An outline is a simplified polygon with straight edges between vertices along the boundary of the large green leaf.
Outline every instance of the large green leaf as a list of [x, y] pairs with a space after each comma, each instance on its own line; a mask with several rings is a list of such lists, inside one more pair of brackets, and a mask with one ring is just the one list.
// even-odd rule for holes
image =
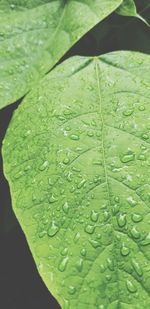
[[93, 0], [87, 0], [77, 1], [71, 0], [67, 1], [61, 0], [50, 0], [24, 1], [20, 0], [10, 1], [2, 0], [0, 3], [0, 72], [0, 108], [1, 108], [15, 101], [28, 92], [32, 86], [36, 84], [40, 77], [55, 65], [56, 63], [71, 46], [89, 30], [108, 15], [119, 6], [122, 0]]
[[150, 93], [149, 85], [150, 79], [149, 71], [150, 57], [141, 53], [131, 52], [115, 52], [95, 58], [74, 57], [65, 62], [45, 77], [38, 87], [28, 95], [22, 104], [15, 113], [5, 139], [3, 149], [5, 173], [10, 185], [13, 207], [19, 221], [26, 236], [40, 274], [49, 289], [57, 299], [63, 308], [77, 309], [138, 309], [150, 307], [150, 155], [150, 107], [149, 103]]
[[145, 23], [146, 23], [147, 26], [149, 26], [148, 22], [139, 14], [138, 14], [136, 6], [134, 0], [124, 0], [117, 10], [116, 10], [119, 15], [127, 16], [136, 17], [140, 19]]

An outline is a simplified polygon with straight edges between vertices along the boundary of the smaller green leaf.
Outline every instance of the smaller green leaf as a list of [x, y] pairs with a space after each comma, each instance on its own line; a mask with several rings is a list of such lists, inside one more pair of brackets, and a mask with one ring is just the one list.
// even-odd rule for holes
[[136, 6], [134, 0], [124, 0], [117, 10], [116, 12], [120, 15], [127, 16], [136, 17], [140, 19], [148, 26], [149, 26], [148, 22], [139, 14], [138, 14]]

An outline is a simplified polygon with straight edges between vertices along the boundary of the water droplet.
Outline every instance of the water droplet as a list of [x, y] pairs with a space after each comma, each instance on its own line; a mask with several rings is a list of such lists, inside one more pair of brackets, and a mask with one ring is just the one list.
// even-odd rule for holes
[[64, 272], [67, 266], [69, 258], [67, 255], [66, 257], [64, 257], [62, 261], [60, 263], [58, 267], [59, 271]]
[[74, 242], [77, 243], [77, 242], [80, 238], [80, 234], [81, 233], [77, 232], [74, 238]]
[[14, 4], [10, 4], [10, 8], [13, 10], [15, 7], [15, 5]]
[[133, 215], [132, 213], [132, 218], [133, 222], [137, 223], [143, 220], [143, 217], [139, 214], [134, 213]]
[[133, 111], [133, 109], [130, 109], [123, 112], [124, 117], [125, 116], [129, 116], [132, 115]]
[[112, 272], [114, 269], [114, 265], [113, 261], [109, 258], [108, 257], [107, 262], [108, 267]]
[[112, 276], [110, 275], [106, 275], [106, 280], [109, 281], [111, 280]]
[[145, 109], [145, 107], [143, 106], [139, 106], [139, 110], [142, 111], [146, 110]]
[[42, 238], [46, 235], [46, 231], [44, 230], [40, 232], [39, 232], [38, 236], [40, 237], [38, 238]]
[[49, 198], [49, 203], [54, 203], [58, 201], [58, 198], [52, 194]]
[[115, 215], [119, 212], [120, 208], [118, 204], [116, 204], [112, 207], [112, 211], [113, 215]]
[[93, 222], [97, 222], [99, 214], [93, 210], [91, 212], [91, 219]]
[[59, 230], [59, 228], [57, 224], [56, 225], [55, 221], [52, 221], [52, 222], [49, 228], [47, 233], [48, 235], [48, 236], [52, 237], [56, 235], [56, 234]]
[[143, 134], [142, 137], [144, 140], [148, 140], [149, 138], [150, 137], [146, 134]]
[[93, 239], [89, 240], [89, 241], [93, 247], [94, 248], [96, 249], [97, 248], [101, 246], [99, 242], [95, 240], [91, 240]]
[[74, 295], [76, 291], [76, 288], [72, 286], [70, 286], [69, 289], [69, 294]]
[[39, 168], [40, 172], [41, 171], [45, 170], [48, 166], [48, 161], [44, 161], [44, 162]]
[[69, 306], [69, 301], [65, 299], [64, 300], [64, 309], [69, 309], [70, 305]]
[[94, 135], [92, 131], [91, 131], [86, 134], [90, 137], [94, 137], [92, 136]]
[[66, 256], [68, 252], [68, 248], [64, 248], [61, 252], [61, 255]]
[[67, 165], [70, 161], [69, 158], [65, 158], [63, 161], [63, 163]]
[[120, 214], [118, 218], [117, 217], [117, 221], [120, 228], [121, 226], [121, 228], [125, 226], [126, 224], [126, 215], [124, 214]]
[[85, 228], [85, 232], [87, 232], [89, 234], [93, 234], [94, 230], [95, 230], [95, 226], [91, 225], [87, 225]]
[[116, 203], [118, 203], [120, 199], [119, 198], [117, 195], [114, 199]]
[[128, 203], [132, 206], [133, 206], [133, 207], [137, 205], [137, 203], [133, 198], [132, 196], [131, 196], [127, 198]]
[[135, 159], [135, 155], [133, 153], [131, 154], [127, 154], [122, 156], [121, 159], [122, 164], [123, 163], [127, 163], [134, 160]]
[[138, 160], [145, 161], [146, 160], [146, 156], [143, 154], [142, 154], [138, 156]]
[[62, 207], [63, 207], [63, 212], [64, 210], [65, 214], [68, 214], [69, 208], [68, 202], [65, 202]]
[[77, 263], [76, 262], [76, 267], [79, 272], [81, 272], [83, 267], [83, 259], [81, 257]]
[[82, 250], [81, 248], [81, 252], [80, 252], [82, 256], [86, 256], [86, 249], [83, 248]]
[[80, 172], [82, 170], [78, 169], [80, 168], [72, 167], [72, 171], [76, 172]]
[[137, 290], [134, 284], [129, 280], [127, 280], [126, 283], [128, 291], [132, 293], [135, 293]]
[[77, 135], [72, 135], [69, 137], [73, 140], [79, 140], [79, 136]]
[[104, 212], [104, 221], [106, 221], [110, 218], [110, 214], [107, 210], [105, 211]]
[[84, 179], [78, 184], [77, 188], [79, 189], [83, 187], [86, 182], [86, 180]]
[[137, 231], [136, 227], [133, 227], [131, 231], [131, 236], [132, 234], [133, 238], [137, 239], [140, 238], [140, 234], [138, 230]]
[[130, 249], [124, 245], [123, 245], [121, 249], [121, 253], [123, 256], [127, 256], [130, 252]]
[[140, 244], [143, 246], [145, 246], [150, 245], [150, 233], [149, 233], [144, 240], [142, 240]]
[[137, 275], [142, 276], [143, 274], [142, 270], [138, 262], [134, 259], [132, 259], [131, 262], [134, 269], [137, 274]]

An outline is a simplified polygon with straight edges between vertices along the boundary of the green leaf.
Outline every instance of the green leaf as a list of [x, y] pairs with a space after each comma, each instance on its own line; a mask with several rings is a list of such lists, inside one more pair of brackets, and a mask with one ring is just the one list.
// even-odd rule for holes
[[5, 173], [10, 185], [13, 207], [19, 221], [26, 236], [40, 274], [48, 288], [57, 299], [63, 308], [77, 309], [95, 309], [99, 308], [116, 309], [138, 309], [150, 307], [150, 202], [150, 124], [149, 120], [150, 110], [149, 100], [150, 96], [149, 84], [150, 80], [149, 70], [150, 56], [140, 53], [123, 51], [108, 54], [95, 58], [75, 57], [66, 61], [46, 76], [37, 88], [29, 94], [15, 113], [5, 139], [3, 149]]
[[127, 16], [136, 17], [140, 19], [148, 26], [149, 26], [148, 22], [140, 15], [138, 14], [134, 0], [124, 0], [123, 2], [116, 11], [119, 15]]
[[1, 108], [13, 102], [26, 94], [48, 70], [50, 70], [71, 46], [83, 36], [89, 30], [113, 11], [120, 5], [121, 0], [112, 0], [111, 3], [107, 0], [88, 0], [76, 1], [72, 0], [66, 1], [62, 0], [50, 1], [45, 0], [31, 1], [25, 1], [17, 0], [13, 1], [0, 1], [0, 69], [1, 73], [0, 78], [0, 108]]

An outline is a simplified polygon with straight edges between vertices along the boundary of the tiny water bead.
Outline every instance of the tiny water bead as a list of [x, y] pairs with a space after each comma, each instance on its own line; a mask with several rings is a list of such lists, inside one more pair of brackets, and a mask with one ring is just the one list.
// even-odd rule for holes
[[83, 258], [81, 258], [77, 261], [76, 266], [77, 269], [80, 273], [82, 271], [83, 267], [83, 262], [84, 262]]
[[120, 228], [124, 227], [126, 224], [126, 214], [119, 214], [118, 218], [117, 219], [118, 224]]
[[95, 226], [91, 225], [87, 224], [89, 225], [86, 225], [85, 230], [85, 232], [89, 234], [93, 234], [95, 229]]
[[68, 214], [69, 210], [69, 206], [68, 202], [65, 202], [62, 207], [65, 214]]
[[93, 210], [91, 212], [91, 219], [93, 222], [97, 222], [99, 214]]
[[124, 116], [131, 116], [133, 113], [134, 112], [133, 109], [127, 109], [129, 110], [125, 110], [123, 113]]
[[72, 134], [70, 137], [71, 139], [75, 141], [78, 140], [79, 140], [79, 135]]
[[47, 232], [48, 236], [52, 237], [56, 235], [56, 234], [59, 230], [59, 228], [55, 221], [52, 221], [50, 227], [49, 227]]
[[82, 248], [80, 252], [82, 256], [86, 256], [86, 249], [84, 248]]
[[52, 194], [49, 198], [49, 203], [54, 203], [58, 201], [58, 200], [57, 196], [56, 196]]
[[70, 286], [69, 288], [69, 292], [68, 290], [69, 294], [74, 295], [76, 292], [76, 288], [74, 286]]
[[143, 272], [138, 262], [134, 259], [133, 260], [132, 258], [131, 263], [134, 269], [137, 274], [137, 275], [141, 277], [143, 274]]
[[67, 256], [63, 258], [60, 263], [58, 267], [59, 271], [64, 272], [67, 266], [69, 259], [69, 257]]
[[121, 249], [121, 252], [122, 256], [128, 256], [130, 252], [130, 250], [127, 246], [123, 245]]
[[49, 163], [48, 161], [44, 161], [43, 163], [39, 168], [40, 171], [43, 171], [48, 167]]

